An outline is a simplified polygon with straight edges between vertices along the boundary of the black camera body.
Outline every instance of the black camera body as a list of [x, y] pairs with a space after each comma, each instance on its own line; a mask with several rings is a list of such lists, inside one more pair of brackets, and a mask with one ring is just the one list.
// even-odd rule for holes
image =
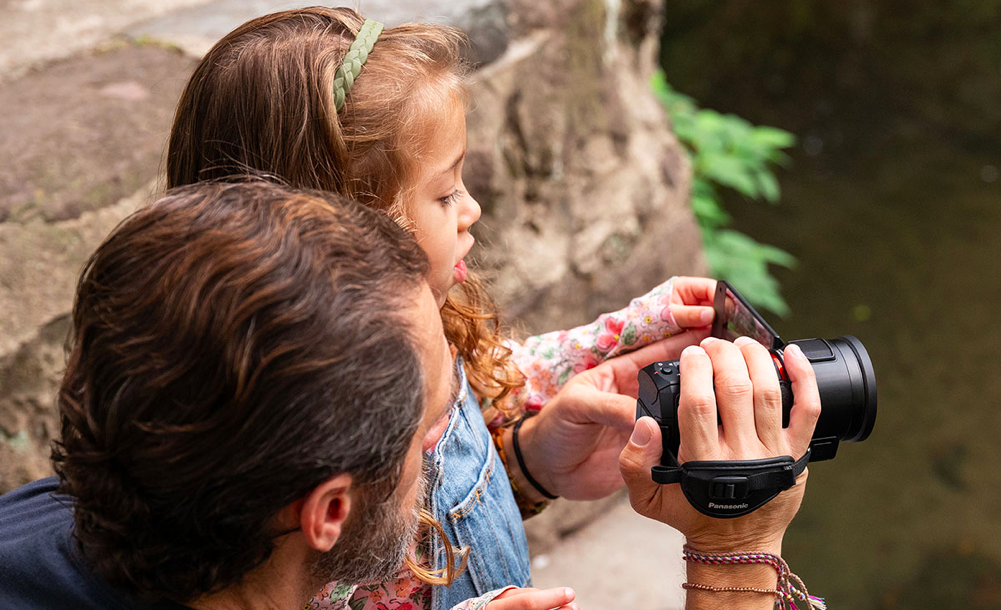
[[[829, 460], [835, 457], [840, 441], [863, 441], [871, 432], [875, 423], [876, 393], [872, 364], [862, 343], [852, 335], [835, 339], [808, 339], [791, 341], [799, 346], [814, 368], [820, 392], [822, 410], [811, 444], [811, 461]], [[652, 416], [661, 427], [665, 452], [669, 450], [676, 454], [681, 441], [677, 421], [681, 379], [678, 361], [655, 362], [642, 369], [639, 375], [639, 388], [636, 417]], [[787, 426], [793, 401], [791, 384], [784, 371], [783, 348], [770, 349], [782, 393], [783, 427]]]
[[[875, 376], [871, 360], [861, 341], [850, 335], [835, 339], [806, 339], [793, 341], [809, 360], [816, 374], [822, 409], [807, 455], [798, 460], [789, 455], [785, 461], [763, 460], [748, 462], [706, 462], [677, 465], [677, 454], [681, 436], [677, 416], [681, 385], [679, 361], [661, 361], [644, 367], [638, 374], [639, 384], [636, 417], [651, 416], [656, 420], [662, 432], [663, 454], [660, 467], [653, 470], [654, 480], [663, 483], [681, 482], [689, 501], [700, 511], [714, 517], [736, 517], [754, 510], [782, 491], [761, 489], [756, 502], [747, 487], [747, 480], [762, 482], [779, 470], [783, 471], [783, 488], [790, 486], [796, 477], [788, 478], [794, 466], [801, 471], [807, 462], [834, 459], [841, 441], [857, 442], [867, 439], [875, 423], [877, 398]], [[784, 370], [783, 350], [786, 345], [761, 316], [726, 281], [718, 281], [714, 303], [715, 315], [712, 336], [731, 341], [742, 335], [753, 338], [769, 349], [779, 381], [782, 395], [783, 427], [788, 425], [793, 399], [791, 384]]]

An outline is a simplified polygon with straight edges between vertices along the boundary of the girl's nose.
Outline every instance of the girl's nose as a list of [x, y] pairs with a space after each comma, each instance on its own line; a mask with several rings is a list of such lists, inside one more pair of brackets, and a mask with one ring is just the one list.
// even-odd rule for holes
[[472, 195], [470, 194], [463, 199], [463, 205], [460, 211], [458, 221], [458, 228], [460, 232], [466, 230], [471, 226], [477, 222], [481, 215], [481, 207]]

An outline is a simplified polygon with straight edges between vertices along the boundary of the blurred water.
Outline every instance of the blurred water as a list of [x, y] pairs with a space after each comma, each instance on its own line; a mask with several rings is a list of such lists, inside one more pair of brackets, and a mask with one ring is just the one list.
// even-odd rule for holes
[[663, 61], [669, 82], [709, 107], [794, 131], [801, 137], [789, 169], [781, 172], [783, 203], [775, 209], [734, 199], [728, 203], [740, 230], [794, 253], [801, 262], [795, 271], [776, 271], [794, 313], [790, 319], [772, 322], [785, 339], [853, 334], [863, 340], [872, 355], [878, 379], [879, 413], [874, 433], [864, 444], [842, 444], [837, 460], [813, 465], [805, 504], [787, 537], [786, 556], [814, 593], [828, 597], [834, 608], [1001, 608], [1001, 325], [998, 320], [1001, 286], [1001, 3], [894, 2], [825, 4], [678, 1], [669, 3]]

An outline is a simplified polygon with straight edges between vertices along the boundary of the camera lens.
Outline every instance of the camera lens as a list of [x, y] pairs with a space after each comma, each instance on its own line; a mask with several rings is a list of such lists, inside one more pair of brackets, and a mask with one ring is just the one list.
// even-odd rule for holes
[[872, 362], [863, 344], [853, 336], [843, 336], [837, 339], [810, 339], [791, 341], [799, 346], [810, 361], [815, 371], [822, 405], [822, 410], [813, 438], [833, 437], [843, 441], [857, 442], [867, 439], [874, 426], [877, 409], [876, 381]]

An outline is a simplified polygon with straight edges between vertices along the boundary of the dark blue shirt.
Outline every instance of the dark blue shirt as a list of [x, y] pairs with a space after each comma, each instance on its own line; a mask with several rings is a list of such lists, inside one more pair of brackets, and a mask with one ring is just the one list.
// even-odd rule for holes
[[71, 498], [55, 494], [59, 481], [53, 477], [33, 482], [0, 496], [0, 610], [133, 610], [148, 608], [181, 610], [185, 607], [170, 603], [150, 605], [137, 604], [88, 571], [73, 534], [73, 511]]

